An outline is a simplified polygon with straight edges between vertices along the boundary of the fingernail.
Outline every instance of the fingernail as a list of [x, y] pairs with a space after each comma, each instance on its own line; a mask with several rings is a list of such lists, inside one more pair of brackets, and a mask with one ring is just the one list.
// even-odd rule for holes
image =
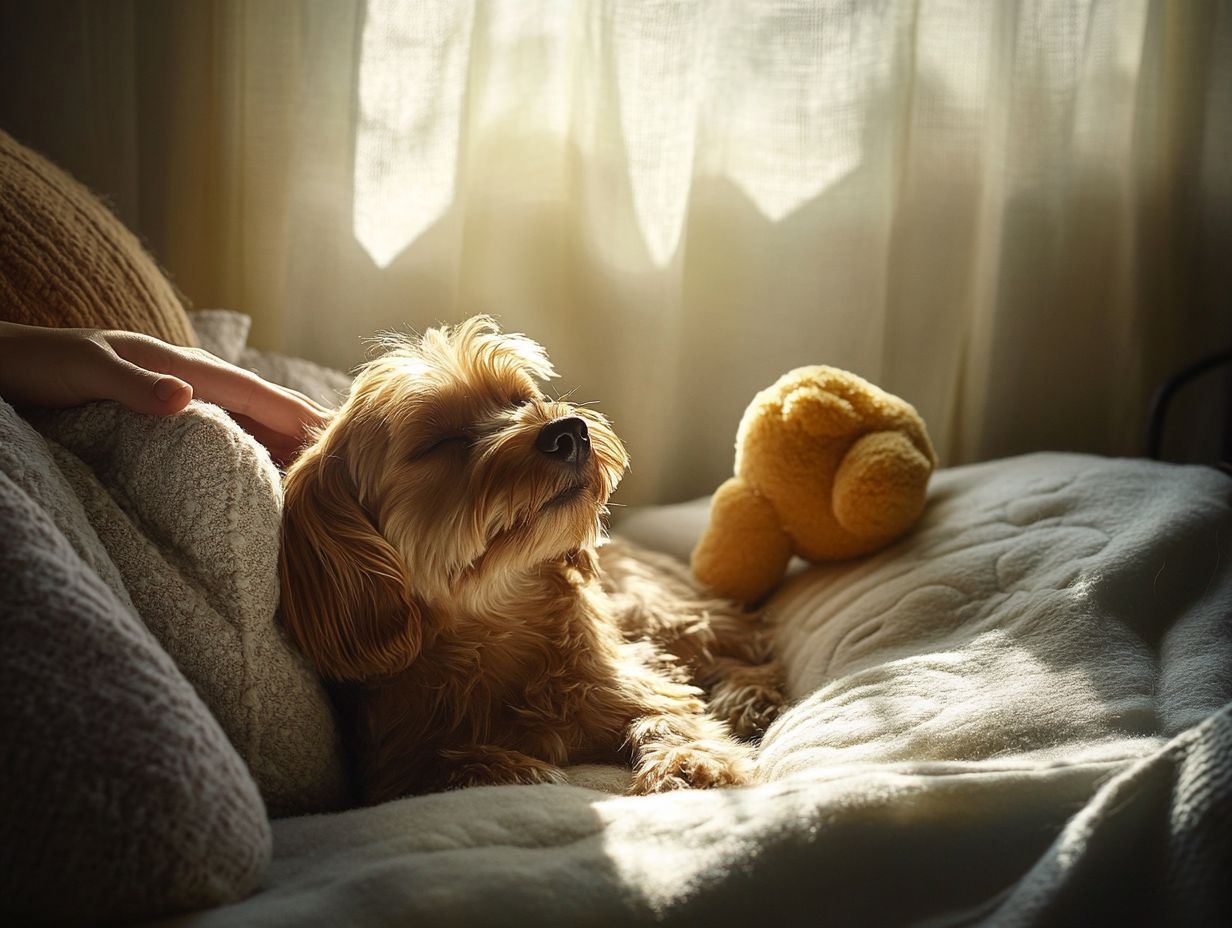
[[155, 396], [161, 401], [169, 401], [182, 391], [185, 385], [181, 382], [173, 378], [165, 378], [156, 382], [154, 389]]

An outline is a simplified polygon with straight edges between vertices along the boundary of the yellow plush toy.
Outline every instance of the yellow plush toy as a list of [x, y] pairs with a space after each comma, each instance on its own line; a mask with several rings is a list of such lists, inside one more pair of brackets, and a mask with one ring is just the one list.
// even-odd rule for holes
[[848, 372], [825, 365], [795, 369], [755, 396], [743, 417], [737, 433], [735, 475], [720, 487], [712, 500], [710, 525], [693, 553], [692, 566], [698, 579], [726, 596], [749, 603], [761, 599], [782, 577], [793, 553], [814, 562], [852, 558], [874, 552], [908, 531], [923, 511], [928, 481], [937, 459], [922, 419], [911, 405]]

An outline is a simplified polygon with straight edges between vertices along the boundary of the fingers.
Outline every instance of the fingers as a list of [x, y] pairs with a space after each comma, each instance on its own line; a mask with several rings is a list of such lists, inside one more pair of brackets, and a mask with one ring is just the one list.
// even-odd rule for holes
[[184, 409], [193, 397], [193, 388], [180, 379], [144, 369], [116, 355], [106, 367], [95, 387], [100, 394], [97, 398], [115, 400], [138, 412], [159, 415], [168, 415]]
[[[293, 450], [307, 437], [310, 430], [324, 425], [328, 419], [329, 411], [302, 394], [267, 382], [255, 374], [229, 364], [204, 351], [174, 347], [154, 339], [129, 333], [108, 333], [107, 341], [119, 356], [132, 364], [192, 384], [192, 396], [218, 405], [260, 426], [248, 429], [272, 450], [281, 451], [284, 445]], [[282, 436], [285, 441], [278, 441], [272, 436]]]
[[181, 379], [150, 373], [119, 358], [102, 336], [92, 330], [51, 328], [0, 323], [0, 395], [17, 404], [53, 408], [61, 408], [95, 400], [117, 400], [142, 412], [167, 413], [183, 408], [191, 398], [191, 389]]
[[217, 404], [236, 414], [246, 417], [277, 433], [299, 440], [306, 438], [309, 430], [323, 425], [329, 416], [323, 408], [304, 397], [266, 381], [252, 373], [228, 366], [203, 366], [184, 377], [193, 382], [198, 398]]
[[175, 347], [148, 336], [130, 332], [47, 328], [0, 321], [0, 396], [16, 405], [61, 408], [96, 400], [115, 400], [143, 414], [167, 415], [183, 409], [194, 396], [219, 405], [231, 412], [281, 462], [292, 458], [313, 429], [325, 425], [331, 413], [301, 393], [273, 385], [202, 350]]

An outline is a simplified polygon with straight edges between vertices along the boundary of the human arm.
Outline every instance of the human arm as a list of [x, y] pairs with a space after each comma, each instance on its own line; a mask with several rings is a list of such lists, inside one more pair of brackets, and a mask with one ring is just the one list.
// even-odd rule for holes
[[112, 330], [44, 328], [0, 321], [0, 396], [14, 405], [60, 408], [97, 400], [115, 400], [139, 412], [164, 416], [180, 411], [195, 397], [225, 408], [269, 450], [276, 461], [291, 460], [311, 430], [326, 423], [329, 411], [300, 393], [270, 383], [203, 350], [174, 346], [146, 335]]

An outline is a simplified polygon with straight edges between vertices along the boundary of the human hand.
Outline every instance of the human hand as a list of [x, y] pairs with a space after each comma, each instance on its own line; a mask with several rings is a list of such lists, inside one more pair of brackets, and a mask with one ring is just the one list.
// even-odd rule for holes
[[195, 397], [223, 407], [248, 431], [268, 448], [274, 460], [282, 464], [294, 458], [311, 429], [325, 425], [330, 412], [302, 394], [270, 383], [203, 350], [173, 346], [149, 336], [123, 331], [47, 328], [0, 322], [0, 396], [12, 404], [60, 408], [97, 400], [115, 400], [138, 412], [165, 416], [180, 411]]

